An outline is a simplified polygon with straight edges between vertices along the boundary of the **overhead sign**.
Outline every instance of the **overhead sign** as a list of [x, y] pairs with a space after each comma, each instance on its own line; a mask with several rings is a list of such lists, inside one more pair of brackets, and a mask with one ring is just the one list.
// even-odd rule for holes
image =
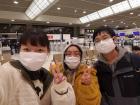
[[71, 39], [71, 38], [70, 34], [63, 34], [63, 40], [67, 40], [66, 41]]
[[133, 35], [140, 35], [140, 32], [138, 31], [134, 32], [133, 31]]
[[61, 40], [61, 34], [47, 34], [49, 40]]

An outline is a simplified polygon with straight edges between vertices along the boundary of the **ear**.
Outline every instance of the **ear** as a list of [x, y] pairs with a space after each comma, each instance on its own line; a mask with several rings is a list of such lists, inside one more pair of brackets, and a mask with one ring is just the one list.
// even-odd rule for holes
[[118, 39], [116, 38], [118, 37], [114, 36], [112, 37], [113, 41], [116, 41]]

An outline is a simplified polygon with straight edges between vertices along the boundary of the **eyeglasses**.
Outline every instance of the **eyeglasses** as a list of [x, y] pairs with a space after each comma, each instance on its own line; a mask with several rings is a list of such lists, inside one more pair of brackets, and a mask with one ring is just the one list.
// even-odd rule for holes
[[67, 56], [80, 56], [82, 54], [78, 51], [68, 51], [64, 54]]

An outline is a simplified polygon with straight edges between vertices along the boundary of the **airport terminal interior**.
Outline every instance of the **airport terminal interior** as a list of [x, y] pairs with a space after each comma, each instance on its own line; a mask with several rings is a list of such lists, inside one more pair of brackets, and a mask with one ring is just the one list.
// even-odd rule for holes
[[13, 59], [18, 59], [19, 47], [19, 39], [22, 34], [26, 28], [41, 29], [45, 32], [48, 37], [50, 41], [50, 47], [51, 51], [49, 57], [47, 61], [44, 65], [45, 68], [49, 69], [50, 62], [54, 59], [61, 62], [62, 58], [62, 54], [64, 47], [71, 43], [77, 44], [82, 47], [83, 52], [84, 52], [83, 56], [83, 60], [82, 62], [86, 64], [90, 64], [94, 63], [97, 59], [97, 53], [95, 49], [94, 43], [92, 39], [94, 31], [97, 27], [102, 26], [108, 26], [114, 29], [117, 37], [115, 41], [116, 44], [125, 48], [131, 52], [132, 50], [132, 46], [136, 46], [140, 47], [140, 0], [0, 0], [0, 63], [2, 64], [9, 61]]

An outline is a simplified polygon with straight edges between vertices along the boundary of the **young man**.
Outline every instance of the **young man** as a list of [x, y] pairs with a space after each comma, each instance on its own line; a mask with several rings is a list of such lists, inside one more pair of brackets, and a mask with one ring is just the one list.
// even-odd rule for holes
[[95, 47], [97, 51], [99, 54], [97, 64], [96, 62], [95, 66], [97, 70], [97, 74], [99, 82], [101, 92], [103, 96], [102, 100], [102, 104], [105, 105], [140, 105], [140, 57], [134, 54], [128, 52], [124, 49], [120, 47], [117, 47], [114, 42], [115, 33], [114, 30], [109, 27], [100, 27], [96, 29], [93, 36], [93, 40], [95, 43]]

